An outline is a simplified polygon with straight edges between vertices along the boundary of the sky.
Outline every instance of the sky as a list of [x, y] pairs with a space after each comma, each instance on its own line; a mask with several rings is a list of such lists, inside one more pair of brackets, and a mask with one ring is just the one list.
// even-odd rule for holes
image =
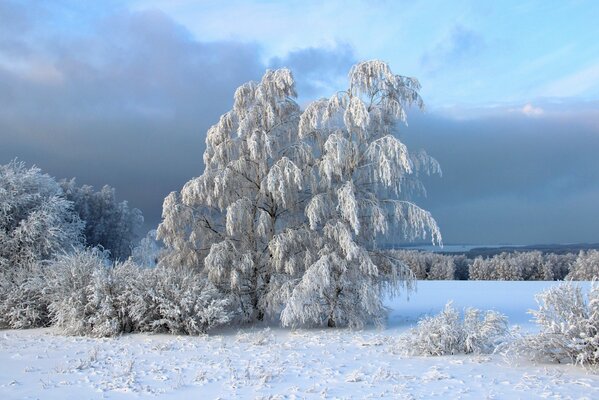
[[513, 244], [599, 242], [599, 40], [599, 1], [491, 1], [204, 1], [172, 0], [83, 2], [71, 0], [37, 2], [4, 0], [0, 2], [0, 164], [16, 158], [39, 167], [58, 178], [76, 177], [79, 184], [115, 186], [118, 196], [144, 212], [147, 230], [159, 224], [162, 200], [170, 191], [179, 190], [187, 180], [202, 173], [202, 156], [206, 130], [231, 108], [234, 89], [248, 80], [258, 80], [267, 68], [289, 67], [295, 75], [300, 105], [345, 88], [348, 69], [358, 61], [377, 58], [388, 62], [395, 73], [419, 78], [426, 110], [408, 110], [408, 124], [397, 133], [412, 149], [424, 148], [442, 164], [443, 177], [427, 179], [428, 197], [417, 200], [436, 216], [446, 243]]

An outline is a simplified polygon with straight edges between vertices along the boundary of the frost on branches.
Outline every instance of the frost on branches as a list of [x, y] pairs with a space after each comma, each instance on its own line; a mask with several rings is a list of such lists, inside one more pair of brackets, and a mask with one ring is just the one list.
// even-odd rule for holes
[[82, 245], [81, 231], [83, 224], [72, 208], [72, 203], [63, 198], [61, 189], [54, 179], [36, 167], [26, 168], [25, 163], [14, 161], [6, 165], [0, 165], [0, 326], [7, 326], [13, 328], [29, 328], [48, 324], [47, 302], [43, 298], [42, 292], [45, 282], [40, 261], [51, 258], [55, 253], [66, 251]]
[[419, 321], [417, 326], [401, 337], [398, 344], [400, 352], [411, 355], [436, 356], [464, 353], [491, 353], [509, 336], [507, 317], [497, 312], [488, 310], [484, 313], [477, 309], [469, 308], [465, 311], [463, 320], [449, 301], [441, 313], [434, 316], [424, 318]]
[[536, 297], [539, 309], [530, 311], [540, 329], [540, 333], [526, 336], [514, 344], [516, 352], [537, 360], [546, 360], [558, 362], [572, 362], [586, 366], [599, 364], [599, 285], [596, 280], [592, 282], [590, 290], [586, 296], [579, 285], [567, 281], [539, 293]]
[[246, 83], [235, 92], [234, 108], [207, 132], [204, 173], [186, 184], [180, 193], [172, 193], [165, 199], [158, 237], [166, 246], [161, 265], [182, 266], [197, 271], [228, 296], [238, 309], [240, 320], [249, 321], [279, 315], [284, 326], [317, 325], [360, 327], [369, 322], [382, 323], [385, 313], [381, 300], [382, 291], [412, 288], [413, 274], [399, 259], [377, 249], [377, 238], [382, 235], [399, 234], [406, 240], [430, 237], [434, 243], [441, 243], [440, 232], [432, 216], [409, 199], [411, 195], [424, 193], [418, 175], [440, 173], [439, 164], [424, 152], [412, 153], [393, 135], [398, 122], [405, 122], [407, 108], [413, 104], [423, 106], [416, 79], [394, 75], [381, 60], [358, 63], [349, 73], [349, 89], [312, 103], [302, 112], [295, 101], [295, 86], [290, 70], [267, 71], [260, 83]]

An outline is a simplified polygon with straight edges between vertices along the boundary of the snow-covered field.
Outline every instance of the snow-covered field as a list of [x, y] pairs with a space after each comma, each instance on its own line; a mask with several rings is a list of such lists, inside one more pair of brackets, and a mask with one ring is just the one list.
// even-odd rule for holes
[[576, 366], [533, 363], [497, 355], [483, 356], [409, 357], [399, 355], [395, 344], [398, 336], [415, 323], [422, 314], [440, 312], [447, 300], [453, 299], [455, 308], [471, 306], [483, 309], [495, 309], [508, 315], [511, 323], [521, 325], [523, 330], [535, 330], [526, 311], [535, 307], [534, 294], [555, 282], [539, 282], [425, 281], [418, 284], [418, 292], [407, 301], [403, 298], [389, 299], [388, 304], [392, 309], [387, 328], [382, 330], [371, 328], [361, 331], [341, 329], [289, 330], [264, 326], [215, 332], [207, 336], [195, 337], [134, 334], [112, 339], [96, 339], [60, 336], [52, 328], [20, 331], [0, 331], [0, 399], [37, 398], [41, 399], [136, 398], [142, 397], [211, 399], [248, 398], [443, 398], [498, 398], [579, 398], [599, 399], [599, 375]]

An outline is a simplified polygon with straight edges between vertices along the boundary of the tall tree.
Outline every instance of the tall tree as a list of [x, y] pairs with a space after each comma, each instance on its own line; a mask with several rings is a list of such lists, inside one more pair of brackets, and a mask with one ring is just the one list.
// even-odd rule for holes
[[399, 232], [406, 239], [425, 238], [429, 232], [434, 243], [440, 243], [441, 237], [437, 224], [429, 213], [410, 201], [410, 195], [424, 191], [419, 179], [421, 173], [441, 173], [438, 163], [422, 151], [411, 155], [403, 143], [393, 135], [398, 122], [405, 122], [407, 108], [413, 104], [422, 107], [422, 100], [418, 92], [420, 86], [417, 80], [393, 74], [386, 63], [374, 60], [357, 64], [349, 72], [349, 89], [338, 92], [329, 99], [316, 100], [306, 108], [300, 119], [299, 138], [302, 149], [300, 163], [306, 166], [310, 190], [305, 209], [309, 229], [319, 233], [318, 248], [306, 242], [304, 253], [310, 252], [310, 258], [292, 249], [298, 245], [288, 241], [289, 235], [284, 235], [271, 246], [276, 267], [280, 268], [282, 262], [300, 264], [305, 271], [297, 281], [292, 280], [286, 297], [281, 298], [285, 305], [281, 318], [284, 325], [315, 324], [360, 326], [367, 321], [382, 322], [385, 313], [381, 298], [383, 290], [395, 290], [402, 287], [411, 288], [413, 274], [401, 261], [377, 249], [377, 237]]
[[199, 271], [236, 302], [244, 320], [261, 319], [266, 313], [277, 314], [282, 310], [283, 325], [318, 324], [359, 326], [368, 321], [381, 322], [384, 315], [381, 299], [382, 290], [411, 287], [412, 275], [404, 264], [377, 249], [377, 236], [393, 232], [394, 226], [408, 239], [431, 235], [434, 242], [440, 241], [440, 233], [431, 215], [410, 201], [408, 195], [423, 190], [418, 174], [440, 172], [438, 164], [424, 152], [413, 154], [392, 134], [398, 121], [405, 121], [405, 108], [414, 103], [422, 106], [417, 80], [392, 74], [387, 64], [379, 61], [359, 63], [350, 71], [350, 89], [310, 104], [302, 114], [294, 99], [296, 94], [291, 73], [287, 70], [267, 71], [260, 83], [249, 82], [237, 90], [233, 109], [207, 132], [204, 173], [186, 184], [180, 194], [173, 192], [165, 199], [162, 222], [157, 231], [167, 248], [161, 263], [186, 266]]
[[293, 78], [289, 69], [267, 71], [260, 83], [250, 82], [238, 88], [235, 94], [233, 109], [222, 116], [218, 122], [208, 130], [204, 156], [205, 170], [202, 175], [186, 183], [180, 194], [173, 192], [165, 200], [163, 208], [163, 220], [156, 233], [169, 249], [163, 262], [174, 266], [181, 265], [204, 271], [209, 279], [220, 289], [231, 296], [240, 309], [242, 320], [262, 319], [265, 311], [262, 303], [271, 273], [268, 245], [276, 231], [283, 227], [278, 221], [285, 213], [288, 221], [296, 202], [297, 190], [301, 187], [302, 173], [286, 156], [296, 142], [300, 110], [294, 99], [296, 95]]

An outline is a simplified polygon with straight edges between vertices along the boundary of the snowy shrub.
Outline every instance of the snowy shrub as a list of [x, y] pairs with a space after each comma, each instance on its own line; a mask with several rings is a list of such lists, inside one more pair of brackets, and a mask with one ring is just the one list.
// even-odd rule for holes
[[46, 270], [40, 263], [34, 263], [16, 268], [4, 269], [0, 269], [0, 327], [6, 328], [21, 329], [47, 326], [50, 322], [48, 310], [48, 301], [45, 295], [45, 290], [47, 286], [47, 278], [45, 274]]
[[138, 331], [147, 332], [165, 332], [196, 335], [205, 332], [212, 327], [228, 322], [230, 316], [229, 301], [208, 282], [198, 274], [187, 269], [161, 268], [141, 268], [130, 260], [123, 262], [110, 262], [107, 252], [94, 248], [60, 256], [47, 267], [48, 285], [46, 295], [49, 301], [48, 307], [53, 324], [68, 335], [113, 336], [126, 332]]
[[113, 265], [109, 261], [107, 253], [95, 248], [60, 256], [48, 266], [48, 286], [49, 310], [53, 324], [65, 333], [70, 335], [113, 336], [132, 329], [124, 296], [130, 289], [131, 282], [137, 279], [137, 268], [129, 263], [117, 263]]
[[95, 192], [92, 186], [84, 185], [80, 187], [76, 186], [75, 178], [68, 181], [64, 180], [60, 182], [66, 199], [73, 202], [75, 212], [85, 224], [83, 231], [87, 247], [101, 247], [110, 252], [110, 257], [115, 260], [124, 260], [131, 255], [134, 242], [137, 238], [138, 230], [143, 222], [143, 216], [139, 209], [129, 207], [127, 201], [119, 202], [116, 199], [115, 189], [107, 185]]
[[539, 308], [531, 312], [540, 329], [539, 333], [526, 336], [515, 342], [512, 348], [518, 354], [524, 355], [532, 359], [545, 361], [570, 362], [582, 365], [593, 365], [599, 363], [599, 283], [593, 281], [588, 297], [584, 296], [581, 287], [570, 282], [565, 282], [541, 292], [536, 297]]
[[508, 336], [507, 317], [495, 311], [482, 312], [476, 309], [470, 308], [465, 311], [464, 319], [460, 318], [459, 312], [452, 307], [450, 301], [439, 315], [422, 318], [416, 327], [412, 329], [399, 340], [399, 351], [412, 355], [435, 356], [464, 353], [491, 353]]
[[175, 268], [157, 267], [152, 269], [144, 268], [139, 270], [139, 277], [132, 285], [126, 296], [132, 322], [136, 330], [143, 332], [167, 333], [196, 335], [206, 333], [209, 329], [229, 322], [231, 318], [230, 301], [207, 280], [196, 272], [185, 268]]
[[599, 250], [589, 250], [588, 252], [581, 251], [572, 266], [570, 272], [567, 276], [567, 279], [579, 281], [599, 279]]

